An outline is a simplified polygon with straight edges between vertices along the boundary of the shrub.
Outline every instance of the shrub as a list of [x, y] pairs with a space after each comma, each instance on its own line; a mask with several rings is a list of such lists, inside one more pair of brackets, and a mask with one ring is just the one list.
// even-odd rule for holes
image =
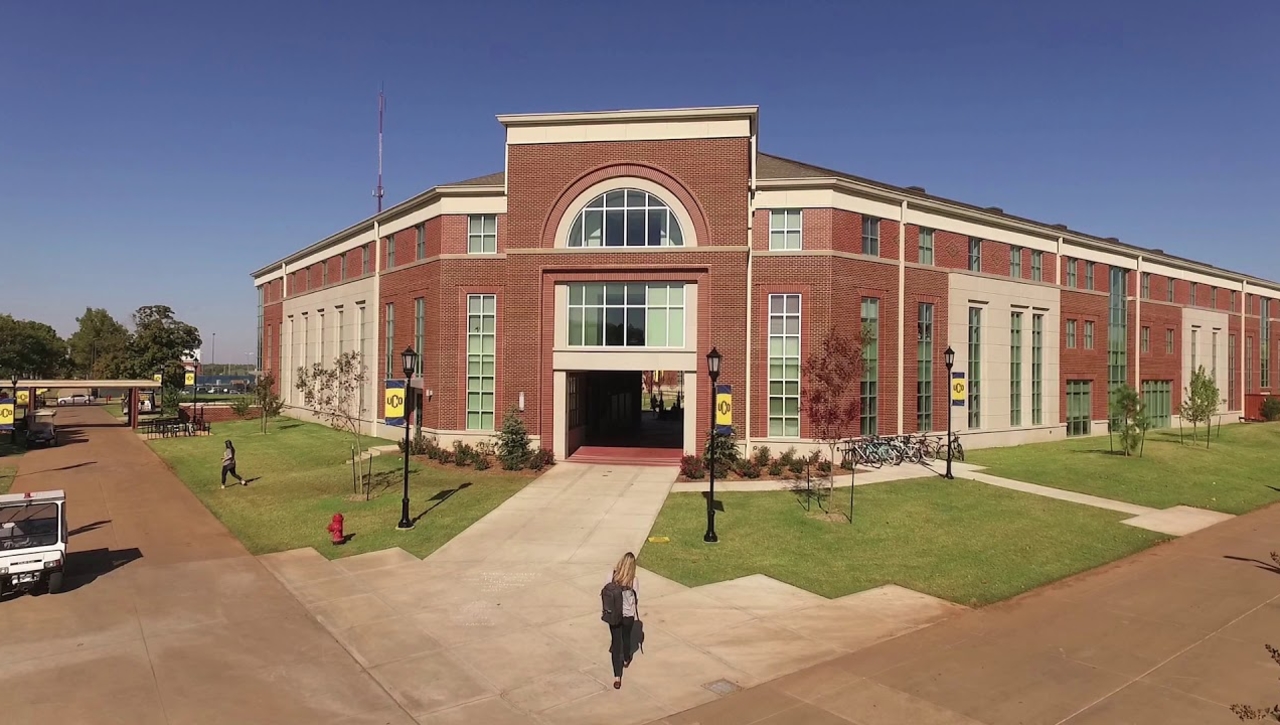
[[1261, 413], [1264, 420], [1269, 421], [1275, 421], [1280, 420], [1280, 398], [1268, 396], [1264, 399], [1261, 406]]
[[454, 462], [454, 452], [448, 449], [440, 448], [438, 452], [437, 460], [442, 464], [448, 464]]
[[770, 476], [777, 477], [782, 476], [785, 469], [784, 465], [780, 459], [773, 459], [768, 464], [767, 469]]
[[731, 435], [718, 435], [714, 437], [714, 444], [709, 440], [708, 447], [715, 466], [715, 473], [718, 477], [727, 476], [730, 471], [734, 469], [741, 456], [737, 444], [736, 437]]
[[706, 470], [703, 457], [690, 454], [682, 457], [680, 464], [680, 474], [686, 478], [693, 480], [702, 479], [706, 474]]
[[548, 448], [540, 448], [531, 454], [526, 464], [527, 469], [538, 471], [555, 464], [555, 459], [554, 453]]
[[505, 470], [518, 470], [524, 467], [532, 453], [530, 438], [526, 427], [517, 410], [513, 407], [505, 415], [501, 429], [498, 434], [497, 457]]
[[761, 473], [761, 467], [755, 459], [746, 461], [739, 465], [738, 471], [741, 476], [748, 479], [756, 479], [760, 477]]
[[474, 464], [475, 469], [481, 471], [489, 469], [492, 465], [490, 458], [486, 456], [477, 455]]
[[809, 458], [809, 461], [813, 466], [817, 473], [824, 476], [830, 475], [832, 471], [832, 464], [830, 460], [825, 459], [819, 451], [815, 451]]
[[787, 466], [788, 470], [793, 474], [798, 476], [804, 473], [807, 459], [802, 457], [793, 457]]
[[[439, 449], [433, 436], [425, 436], [419, 430], [409, 442], [409, 454], [415, 456], [430, 456], [432, 448]], [[403, 439], [396, 441], [402, 456], [405, 451], [405, 441]]]
[[474, 447], [459, 440], [453, 442], [453, 455], [452, 455], [454, 466], [463, 467], [473, 465], [477, 457], [476, 452]]
[[766, 446], [759, 446], [754, 449], [752, 459], [758, 467], [763, 468], [769, 466], [772, 457], [770, 448]]
[[230, 402], [229, 406], [232, 412], [240, 419], [248, 419], [252, 413], [252, 399], [248, 397], [239, 397]]

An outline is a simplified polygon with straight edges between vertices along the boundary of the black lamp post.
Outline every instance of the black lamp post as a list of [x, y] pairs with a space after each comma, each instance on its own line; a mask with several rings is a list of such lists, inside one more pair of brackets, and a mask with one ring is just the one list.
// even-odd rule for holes
[[404, 422], [405, 426], [402, 510], [401, 519], [396, 528], [400, 530], [407, 530], [415, 528], [409, 512], [409, 493], [410, 419], [412, 407], [411, 385], [412, 381], [412, 375], [417, 366], [418, 353], [410, 346], [402, 352], [403, 368], [406, 378]]
[[952, 433], [952, 410], [954, 403], [951, 390], [952, 380], [951, 373], [954, 363], [955, 352], [949, 345], [944, 352], [944, 360], [947, 373], [948, 390], [947, 395], [947, 453], [946, 470], [944, 478], [953, 480], [952, 467], [953, 450], [951, 437]]
[[16, 447], [17, 443], [17, 395], [19, 380], [18, 374], [16, 372], [12, 374], [12, 398], [14, 402], [13, 413], [14, 413], [12, 421], [13, 425], [11, 429], [11, 445]]
[[704, 543], [717, 543], [718, 539], [715, 529], [714, 495], [717, 433], [716, 428], [716, 383], [719, 377], [721, 362], [721, 355], [715, 347], [706, 356], [710, 384], [710, 425], [707, 452], [709, 475], [709, 492], [707, 502], [707, 528], [704, 538]]

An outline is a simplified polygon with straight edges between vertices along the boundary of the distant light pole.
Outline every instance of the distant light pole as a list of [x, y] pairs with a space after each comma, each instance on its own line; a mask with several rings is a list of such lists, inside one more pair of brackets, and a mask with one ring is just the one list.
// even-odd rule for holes
[[410, 345], [402, 352], [403, 365], [406, 381], [404, 423], [405, 427], [403, 469], [403, 483], [402, 512], [401, 519], [397, 526], [398, 530], [408, 530], [414, 528], [414, 524], [410, 517], [409, 508], [410, 504], [409, 497], [410, 417], [412, 408], [411, 385], [413, 373], [417, 365], [418, 354]]
[[721, 355], [714, 346], [706, 357], [710, 382], [710, 427], [707, 451], [709, 474], [709, 490], [707, 502], [707, 528], [704, 537], [704, 543], [717, 543], [718, 539], [715, 529], [714, 495], [716, 452], [716, 383], [720, 374], [721, 362]]
[[954, 363], [955, 352], [949, 345], [944, 352], [944, 359], [947, 375], [948, 390], [947, 395], [947, 453], [945, 479], [953, 479], [952, 466], [953, 453], [952, 438], [952, 410], [954, 403], [951, 390], [952, 380], [951, 373]]
[[17, 443], [17, 405], [19, 377], [16, 372], [12, 374], [12, 386], [13, 412], [14, 410], [11, 431], [11, 445], [16, 447]]

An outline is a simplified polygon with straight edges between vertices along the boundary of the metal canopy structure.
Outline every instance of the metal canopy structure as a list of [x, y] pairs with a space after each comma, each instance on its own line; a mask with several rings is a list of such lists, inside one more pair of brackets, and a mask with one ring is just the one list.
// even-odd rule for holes
[[[34, 399], [36, 391], [43, 389], [96, 388], [122, 389], [126, 390], [125, 401], [129, 427], [137, 429], [138, 423], [139, 389], [158, 389], [162, 387], [162, 382], [152, 379], [119, 379], [115, 380], [105, 379], [84, 380], [66, 379], [18, 379], [16, 384], [11, 380], [0, 380], [0, 388], [12, 388], [17, 398], [17, 391], [28, 390], [28, 400]], [[31, 410], [29, 403], [27, 409], [29, 414]]]

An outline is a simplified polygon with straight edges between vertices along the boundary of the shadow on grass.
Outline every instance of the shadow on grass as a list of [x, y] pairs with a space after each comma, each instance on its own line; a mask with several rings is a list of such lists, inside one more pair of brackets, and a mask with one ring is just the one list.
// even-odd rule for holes
[[[717, 499], [712, 503], [712, 508], [716, 511], [721, 512], [725, 512], [723, 501]], [[708, 499], [709, 495], [708, 491], [701, 492], [701, 496], [704, 500], [704, 501]]]
[[461, 491], [471, 487], [471, 482], [465, 482], [455, 488], [443, 490], [428, 499], [433, 504], [416, 516], [413, 520], [415, 524], [432, 511]]
[[1280, 566], [1270, 562], [1265, 562], [1255, 558], [1247, 557], [1242, 557], [1231, 555], [1224, 555], [1223, 558], [1236, 561], [1247, 562], [1255, 564], [1255, 568], [1271, 572], [1271, 573], [1280, 574]]
[[302, 427], [305, 423], [298, 422], [296, 423], [292, 423], [280, 425], [277, 430], [286, 430], [294, 428]]

